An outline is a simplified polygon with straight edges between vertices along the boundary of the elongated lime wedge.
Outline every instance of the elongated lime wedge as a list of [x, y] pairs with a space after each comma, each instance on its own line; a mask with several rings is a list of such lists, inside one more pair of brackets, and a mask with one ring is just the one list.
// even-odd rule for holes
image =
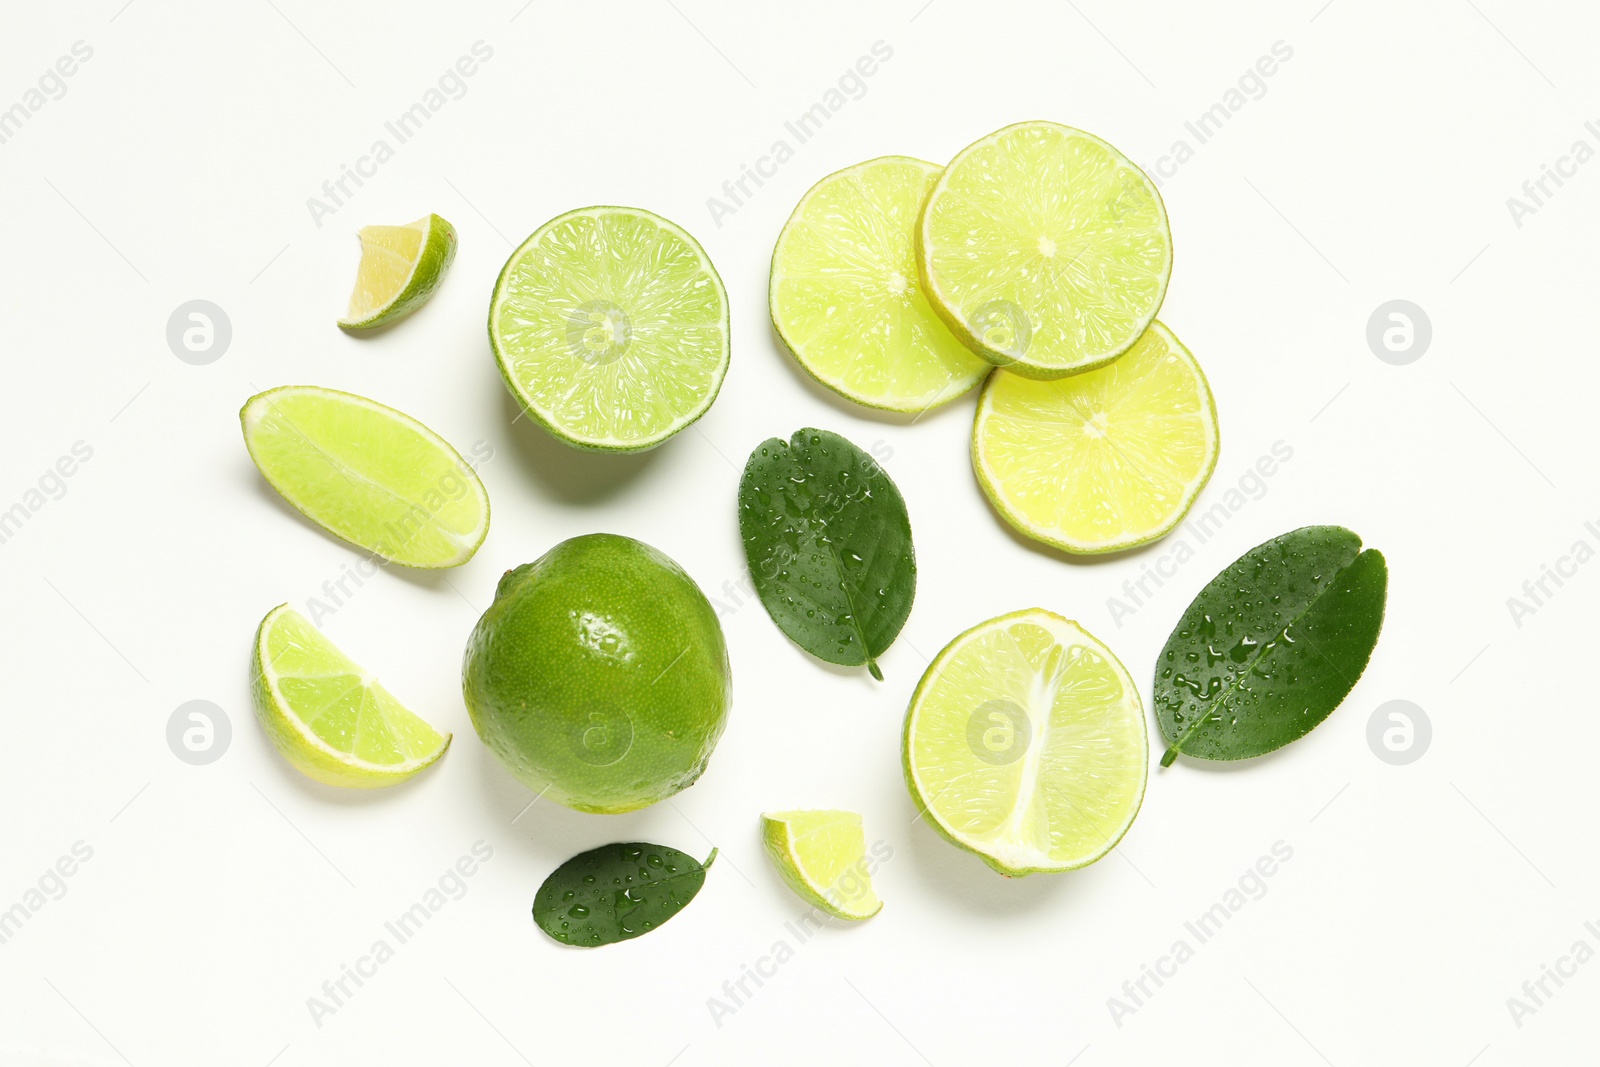
[[436, 213], [403, 226], [368, 226], [357, 232], [362, 246], [362, 258], [346, 315], [338, 321], [341, 327], [354, 331], [374, 329], [395, 322], [421, 307], [436, 292], [453, 260], [457, 245], [456, 230]]
[[923, 295], [916, 268], [915, 229], [926, 194], [943, 168], [909, 157], [891, 156], [875, 159], [828, 175], [806, 193], [780, 234], [772, 260], [769, 301], [773, 323], [785, 345], [809, 374], [843, 397], [868, 406], [903, 412], [924, 411], [971, 390], [992, 368], [952, 335]]
[[1162, 537], [1178, 525], [1212, 474], [1220, 451], [1217, 415], [1208, 383], [1194, 358], [1163, 324], [1155, 322], [1125, 355], [1108, 366], [1063, 380], [1038, 382], [1001, 371], [991, 378], [979, 401], [973, 435], [973, 464], [982, 488], [1007, 521], [1028, 536], [1070, 552], [1091, 554], [1127, 549]]
[[293, 506], [332, 534], [394, 562], [418, 568], [446, 568], [466, 563], [482, 543], [488, 531], [490, 501], [476, 473], [448, 443], [410, 416], [357, 395], [311, 386], [285, 386], [255, 395], [240, 411], [244, 437], [252, 459], [271, 485]]
[[762, 815], [763, 842], [781, 877], [797, 895], [815, 908], [842, 919], [864, 920], [878, 913], [883, 906], [872, 888], [861, 817], [856, 813], [834, 810], [776, 812]]
[[387, 786], [406, 780], [439, 759], [449, 745], [450, 735], [443, 735], [403, 706], [367, 672], [350, 660], [299, 613], [282, 604], [267, 615], [257, 631], [253, 661], [252, 691], [259, 720], [282, 755], [306, 776], [331, 785], [364, 788]]
[[1058, 378], [1105, 364], [1127, 350], [1155, 317], [1165, 294], [1172, 264], [1171, 239], [1165, 210], [1155, 186], [1141, 170], [1104, 141], [1085, 132], [1050, 122], [1026, 122], [1001, 129], [962, 150], [934, 183], [918, 228], [919, 266], [929, 300], [957, 336], [984, 359], [1028, 377]]
[[652, 449], [702, 416], [716, 397], [730, 362], [728, 304], [723, 284], [701, 246], [682, 228], [645, 210], [620, 207], [594, 207], [572, 211], [547, 222], [510, 256], [496, 284], [489, 314], [489, 335], [503, 378], [524, 409], [565, 443], [588, 450], [625, 452]]
[[903, 769], [914, 802], [940, 834], [1008, 876], [1073, 869], [1094, 862], [1112, 849], [1129, 828], [1143, 800], [1148, 766], [1148, 742], [1139, 693], [1124, 667], [1107, 647], [1072, 622], [1037, 607], [989, 620], [958, 636], [933, 659], [911, 699], [903, 736]]

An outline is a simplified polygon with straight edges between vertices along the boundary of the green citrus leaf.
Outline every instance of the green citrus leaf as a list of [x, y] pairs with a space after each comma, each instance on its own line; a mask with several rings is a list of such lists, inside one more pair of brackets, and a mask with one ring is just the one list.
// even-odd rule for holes
[[1170, 765], [1178, 754], [1213, 760], [1236, 760], [1265, 754], [1303, 736], [1322, 721], [1344, 700], [1366, 667], [1381, 629], [1386, 601], [1387, 567], [1377, 550], [1361, 551], [1361, 538], [1339, 526], [1311, 526], [1286, 533], [1250, 550], [1213, 579], [1186, 610], [1158, 659], [1154, 683], [1154, 701], [1161, 730], [1169, 745], [1161, 765]]
[[916, 571], [909, 519], [901, 493], [874, 459], [845, 438], [827, 431], [808, 428], [797, 431], [789, 442], [774, 438], [764, 442], [750, 455], [739, 486], [740, 529], [753, 583], [762, 602], [779, 629], [803, 649], [826, 662], [851, 666], [865, 664], [876, 679], [883, 679], [875, 660], [891, 645], [909, 615], [915, 591]]
[[624, 842], [605, 845], [570, 858], [549, 875], [536, 893], [532, 913], [537, 924], [557, 942], [580, 947], [595, 947], [641, 936], [669, 921], [696, 896], [716, 855], [715, 848], [703, 864], [679, 850], [644, 842]]

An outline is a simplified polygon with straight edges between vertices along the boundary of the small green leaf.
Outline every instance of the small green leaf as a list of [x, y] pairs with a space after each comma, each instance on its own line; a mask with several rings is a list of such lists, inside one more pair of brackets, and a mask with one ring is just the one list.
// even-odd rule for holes
[[891, 645], [909, 615], [915, 591], [916, 571], [909, 519], [901, 493], [874, 459], [845, 438], [827, 431], [808, 428], [797, 431], [788, 443], [774, 437], [761, 444], [750, 456], [739, 485], [740, 528], [752, 579], [761, 601], [780, 630], [803, 649], [826, 662], [851, 666], [865, 664], [875, 679], [883, 680], [875, 659]]
[[1159, 657], [1154, 682], [1154, 701], [1161, 730], [1170, 745], [1160, 763], [1168, 767], [1179, 753], [1209, 760], [1235, 760], [1261, 755], [1300, 738], [1325, 719], [1346, 698], [1367, 665], [1381, 629], [1386, 601], [1387, 567], [1377, 550], [1361, 551], [1361, 538], [1339, 526], [1312, 526], [1289, 532], [1252, 549], [1213, 579], [1186, 610]]
[[716, 854], [715, 848], [703, 864], [678, 850], [644, 842], [611, 843], [572, 857], [551, 873], [537, 891], [532, 912], [538, 926], [560, 943], [582, 947], [594, 947], [638, 937], [664, 924], [690, 902], [700, 890]]

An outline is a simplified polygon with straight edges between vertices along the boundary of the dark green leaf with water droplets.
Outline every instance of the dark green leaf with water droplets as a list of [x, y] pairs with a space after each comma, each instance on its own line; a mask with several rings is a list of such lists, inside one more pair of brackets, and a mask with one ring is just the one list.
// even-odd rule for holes
[[1303, 736], [1322, 721], [1344, 700], [1366, 667], [1381, 629], [1386, 601], [1387, 567], [1377, 550], [1362, 551], [1359, 535], [1339, 526], [1311, 526], [1286, 533], [1250, 550], [1211, 581], [1187, 609], [1157, 660], [1153, 697], [1161, 731], [1170, 745], [1161, 763], [1168, 766], [1178, 754], [1213, 760], [1237, 760], [1267, 753]]
[[641, 936], [667, 922], [696, 896], [716, 855], [715, 848], [703, 864], [679, 850], [642, 842], [612, 843], [574, 856], [552, 872], [537, 891], [532, 912], [538, 926], [560, 943], [582, 947], [595, 947]]
[[883, 678], [875, 661], [892, 643], [908, 617], [915, 592], [916, 571], [909, 518], [899, 490], [873, 458], [840, 435], [807, 427], [796, 432], [788, 443], [775, 437], [761, 444], [750, 456], [739, 485], [740, 528], [753, 583], [766, 610], [786, 636], [819, 659], [841, 665], [866, 665], [875, 678]]

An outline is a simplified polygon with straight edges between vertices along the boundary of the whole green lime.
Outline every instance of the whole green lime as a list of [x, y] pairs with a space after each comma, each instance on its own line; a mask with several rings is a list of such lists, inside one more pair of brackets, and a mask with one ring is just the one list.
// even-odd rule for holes
[[619, 535], [591, 534], [563, 541], [534, 562], [507, 572], [468, 641], [463, 668], [464, 698], [479, 737], [518, 778], [535, 791], [583, 812], [618, 813], [642, 808], [679, 792], [700, 777], [723, 730], [731, 698], [731, 676], [724, 638], [717, 616], [702, 591], [676, 562], [647, 544]]

